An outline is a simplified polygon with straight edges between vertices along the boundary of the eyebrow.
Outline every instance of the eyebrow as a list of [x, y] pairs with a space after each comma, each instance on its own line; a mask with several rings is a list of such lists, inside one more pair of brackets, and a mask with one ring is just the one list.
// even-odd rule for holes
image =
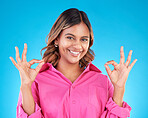
[[[77, 37], [76, 36], [70, 33], [66, 33], [68, 34], [65, 34], [65, 36], [68, 35], [72, 35], [73, 37]], [[84, 38], [90, 38], [87, 36], [81, 36]]]

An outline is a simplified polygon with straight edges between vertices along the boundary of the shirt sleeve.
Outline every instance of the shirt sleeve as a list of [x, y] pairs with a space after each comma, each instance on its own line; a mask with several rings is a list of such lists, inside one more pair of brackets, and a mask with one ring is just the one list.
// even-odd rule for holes
[[33, 114], [29, 115], [26, 113], [25, 112], [23, 109], [22, 104], [22, 96], [20, 91], [17, 105], [17, 115], [16, 113], [17, 117], [18, 118], [44, 118], [41, 112], [41, 107], [39, 105], [39, 100], [37, 87], [37, 83], [35, 82], [33, 82], [32, 87], [32, 93], [35, 103], [35, 112]]
[[113, 100], [112, 98], [113, 96], [113, 91], [114, 89], [112, 84], [108, 78], [107, 76], [108, 84], [108, 89], [107, 87], [108, 91], [108, 100], [106, 104], [105, 110], [103, 112], [101, 116], [101, 118], [125, 118], [130, 117], [130, 112], [132, 108], [124, 101], [123, 102], [122, 107], [118, 106]]

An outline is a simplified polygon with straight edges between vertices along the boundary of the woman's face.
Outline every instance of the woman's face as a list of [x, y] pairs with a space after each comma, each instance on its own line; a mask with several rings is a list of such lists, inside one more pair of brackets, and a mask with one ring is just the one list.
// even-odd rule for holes
[[73, 26], [62, 31], [60, 35], [57, 39], [56, 41], [55, 39], [55, 45], [56, 43], [59, 47], [59, 52], [61, 57], [60, 59], [60, 63], [61, 61], [64, 62], [73, 64], [75, 63], [79, 63], [79, 60], [87, 53], [89, 45], [89, 30], [85, 23], [81, 22], [82, 23]]

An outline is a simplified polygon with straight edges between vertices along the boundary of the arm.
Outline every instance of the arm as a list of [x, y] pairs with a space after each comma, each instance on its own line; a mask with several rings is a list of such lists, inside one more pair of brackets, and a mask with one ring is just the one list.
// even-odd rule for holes
[[[31, 87], [32, 89], [37, 91], [36, 86], [34, 84], [35, 79], [39, 71], [44, 63], [44, 60], [40, 60], [34, 59], [28, 62], [27, 62], [26, 58], [27, 50], [27, 45], [25, 42], [24, 47], [24, 49], [22, 55], [22, 59], [20, 59], [19, 50], [17, 46], [15, 47], [16, 51], [16, 62], [11, 56], [10, 58], [12, 62], [19, 71], [21, 80], [21, 91], [18, 102], [17, 109], [17, 118], [28, 118], [26, 117], [35, 118], [41, 118], [42, 115], [41, 114], [40, 110], [41, 110], [39, 106], [38, 105], [38, 101], [36, 101], [40, 98], [37, 96], [37, 92], [31, 90]], [[31, 68], [31, 66], [35, 63], [39, 63], [37, 67], [34, 69]]]
[[[120, 53], [120, 63], [118, 64], [114, 61], [115, 60], [109, 61], [104, 65], [111, 81], [111, 82], [108, 83], [109, 91], [109, 99], [106, 105], [106, 111], [103, 113], [102, 118], [116, 118], [120, 117], [124, 118], [129, 117], [130, 112], [131, 108], [131, 107], [126, 104], [128, 103], [123, 102], [123, 98], [125, 89], [125, 86], [129, 73], [136, 62], [138, 60], [136, 59], [130, 64], [132, 52], [132, 50], [130, 51], [126, 62], [125, 63], [125, 58], [123, 48], [123, 46], [121, 46]], [[114, 66], [114, 70], [111, 70], [108, 65], [111, 64]], [[111, 94], [110, 92], [111, 90]]]
[[29, 88], [27, 88], [21, 87], [21, 90], [19, 96], [17, 107], [17, 118], [44, 118], [41, 112], [41, 109], [39, 105], [40, 105], [39, 102], [38, 92], [37, 88], [37, 84], [35, 81], [32, 85], [31, 89]]
[[101, 117], [99, 118], [125, 118], [130, 117], [130, 114], [131, 108], [126, 102], [122, 101], [122, 106], [120, 106], [113, 100], [114, 92], [114, 88], [112, 84], [106, 75], [108, 82], [108, 89], [107, 87], [108, 91], [107, 89], [108, 93], [108, 100], [106, 104], [105, 110], [103, 111]]
[[22, 101], [22, 107], [27, 114], [30, 115], [35, 112], [35, 102], [32, 94], [31, 87], [27, 86], [21, 86]]

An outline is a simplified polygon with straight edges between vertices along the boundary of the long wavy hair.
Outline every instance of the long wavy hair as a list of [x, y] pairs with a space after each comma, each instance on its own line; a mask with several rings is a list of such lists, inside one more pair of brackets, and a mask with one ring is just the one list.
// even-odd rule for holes
[[[43, 55], [42, 59], [43, 59], [45, 63], [50, 63], [55, 67], [56, 67], [58, 63], [60, 58], [59, 49], [58, 47], [55, 47], [54, 42], [56, 38], [60, 36], [60, 35], [63, 30], [73, 26], [82, 22], [84, 22], [87, 26], [89, 30], [90, 37], [89, 47], [87, 53], [81, 58], [79, 62], [79, 66], [82, 68], [85, 68], [89, 63], [90, 62], [94, 60], [94, 55], [95, 57], [94, 51], [89, 48], [93, 45], [93, 43], [94, 39], [92, 27], [86, 13], [83, 11], [79, 11], [79, 10], [75, 8], [71, 8], [66, 10], [62, 13], [60, 15], [55, 22], [52, 27], [49, 33], [46, 38], [46, 42], [47, 46], [41, 49], [41, 55], [42, 57], [42, 52], [45, 48], [46, 50]], [[47, 40], [48, 38], [48, 42]]]

